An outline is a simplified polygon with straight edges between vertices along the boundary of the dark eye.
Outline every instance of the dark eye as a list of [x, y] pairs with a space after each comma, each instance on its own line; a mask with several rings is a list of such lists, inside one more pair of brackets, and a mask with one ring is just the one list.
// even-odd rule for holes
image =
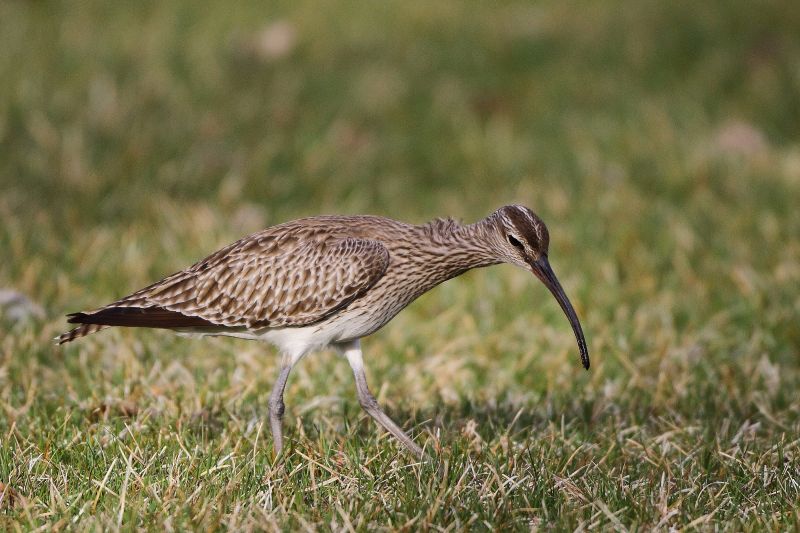
[[519, 241], [511, 235], [509, 235], [511, 234], [507, 235], [508, 242], [513, 246], [523, 251], [524, 247], [520, 241]]

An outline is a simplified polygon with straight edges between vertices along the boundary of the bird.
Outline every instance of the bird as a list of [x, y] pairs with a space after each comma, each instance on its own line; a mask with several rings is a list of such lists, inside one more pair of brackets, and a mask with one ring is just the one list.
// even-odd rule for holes
[[583, 368], [590, 369], [590, 358], [582, 327], [575, 310], [548, 262], [549, 232], [541, 218], [524, 205], [507, 205], [475, 223], [465, 224], [448, 217], [417, 225], [377, 216], [317, 216], [285, 222], [246, 236], [188, 267], [112, 303], [93, 310], [69, 314], [67, 322], [80, 325], [54, 339], [57, 344], [64, 344], [112, 326], [162, 328], [186, 335], [227, 336], [262, 341], [276, 346], [280, 355], [279, 372], [268, 401], [270, 425], [276, 457], [284, 450], [282, 423], [285, 408], [284, 391], [292, 368], [309, 352], [332, 346], [346, 357], [353, 373], [358, 400], [363, 410], [421, 461], [430, 458], [381, 408], [368, 387], [360, 339], [377, 331], [419, 296], [443, 282], [472, 269], [504, 263], [515, 265], [532, 273], [549, 289], [568, 319], [576, 339]]

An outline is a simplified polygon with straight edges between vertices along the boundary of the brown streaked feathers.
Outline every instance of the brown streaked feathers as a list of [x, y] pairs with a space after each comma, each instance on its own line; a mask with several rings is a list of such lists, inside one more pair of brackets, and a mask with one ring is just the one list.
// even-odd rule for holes
[[[210, 326], [257, 328], [268, 327], [303, 326], [318, 322], [352, 301], [374, 284], [384, 273], [389, 263], [389, 252], [377, 241], [350, 237], [329, 231], [323, 233], [316, 225], [300, 224], [296, 222], [276, 226], [244, 238], [200, 261], [189, 268], [97, 310], [69, 315], [69, 322], [94, 325], [148, 327], [173, 329]], [[79, 327], [57, 338], [59, 344], [68, 342], [101, 329]]]

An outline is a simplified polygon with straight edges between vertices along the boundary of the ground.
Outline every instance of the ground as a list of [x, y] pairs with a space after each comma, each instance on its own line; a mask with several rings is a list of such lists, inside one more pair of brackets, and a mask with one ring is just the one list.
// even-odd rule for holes
[[[181, 2], [0, 2], [0, 287], [28, 297], [0, 310], [0, 529], [515, 529], [669, 529], [790, 530], [800, 527], [800, 120], [800, 12], [792, 2], [728, 2], [723, 6], [686, 2], [535, 2], [229, 3]], [[594, 363], [588, 373], [581, 368], [572, 332], [554, 300], [533, 276], [508, 265], [472, 272], [431, 291], [363, 343], [368, 376], [385, 409], [442, 463], [443, 476], [434, 465], [420, 465], [360, 411], [347, 362], [330, 351], [306, 357], [291, 377], [286, 397], [287, 454], [273, 457], [265, 407], [279, 361], [271, 347], [232, 339], [188, 340], [160, 331], [109, 330], [58, 349], [50, 340], [67, 327], [62, 315], [106, 303], [173, 272], [251, 231], [306, 214], [368, 212], [420, 223], [445, 214], [471, 222], [508, 202], [530, 205], [551, 228], [550, 260], [582, 318]]]

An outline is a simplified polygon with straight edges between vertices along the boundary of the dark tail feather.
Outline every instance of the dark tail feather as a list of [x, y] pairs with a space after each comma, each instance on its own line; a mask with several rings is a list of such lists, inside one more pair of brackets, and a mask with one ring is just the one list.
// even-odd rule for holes
[[178, 328], [205, 327], [214, 326], [215, 324], [199, 317], [187, 315], [159, 307], [107, 307], [94, 312], [87, 313], [81, 312], [68, 315], [68, 322], [82, 324], [78, 327], [55, 338], [57, 344], [63, 344], [90, 334], [110, 326], [143, 327], [173, 329]]
[[60, 345], [91, 334], [110, 326], [95, 324], [85, 324], [59, 335], [54, 340], [56, 344]]

